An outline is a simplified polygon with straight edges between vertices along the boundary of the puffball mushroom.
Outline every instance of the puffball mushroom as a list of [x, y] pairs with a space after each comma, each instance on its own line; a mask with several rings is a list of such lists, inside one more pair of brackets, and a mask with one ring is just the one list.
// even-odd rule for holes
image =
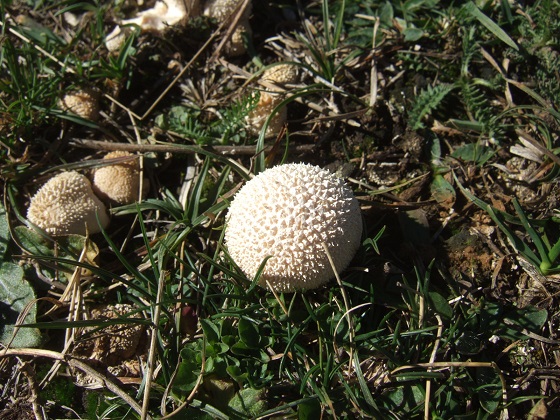
[[96, 121], [99, 117], [99, 94], [91, 89], [84, 89], [80, 90], [74, 91], [65, 94], [59, 102], [59, 106], [63, 109], [71, 112], [85, 119]]
[[[250, 1], [247, 7], [246, 7], [237, 23], [237, 25], [232, 34], [231, 38], [226, 46], [225, 51], [226, 55], [233, 57], [244, 54], [246, 50], [243, 40], [243, 35], [251, 36], [252, 32], [249, 21], [251, 10], [251, 5]], [[207, 0], [204, 6], [203, 15], [216, 19], [219, 24], [234, 16], [237, 9], [244, 0]]]
[[54, 236], [74, 234], [85, 235], [87, 230], [90, 234], [100, 232], [100, 227], [105, 228], [110, 222], [104, 205], [93, 193], [90, 182], [87, 177], [74, 171], [60, 173], [52, 178], [43, 185], [32, 198], [28, 210], [27, 217], [29, 221]]
[[[105, 201], [111, 201], [121, 205], [130, 204], [138, 200], [139, 196], [140, 176], [140, 167], [138, 158], [136, 158], [118, 163], [101, 167], [95, 170], [93, 177], [93, 189], [96, 195]], [[103, 159], [108, 159], [120, 157], [133, 157], [136, 155], [123, 151], [108, 152]]]
[[[267, 120], [273, 111], [285, 98], [285, 93], [279, 90], [269, 90], [260, 92], [259, 100], [255, 109], [249, 113], [246, 118], [247, 128], [250, 133], [257, 136]], [[276, 85], [283, 85], [298, 82], [298, 76], [297, 66], [290, 64], [281, 64], [276, 66], [271, 67], [264, 71], [261, 77], [261, 81], [267, 83], [272, 83]], [[287, 118], [287, 111], [286, 107], [282, 107], [272, 118], [267, 126], [265, 135], [268, 137], [276, 135], [282, 128]]]
[[341, 272], [351, 261], [361, 242], [362, 222], [359, 204], [352, 192], [341, 179], [326, 170], [307, 164], [286, 164], [267, 169], [245, 184], [235, 195], [226, 218], [225, 244], [232, 259], [249, 278], [254, 278], [263, 262], [269, 257], [259, 279], [259, 284], [279, 292], [287, 292], [317, 288], [332, 279], [335, 275], [324, 247], [326, 245], [337, 272]]

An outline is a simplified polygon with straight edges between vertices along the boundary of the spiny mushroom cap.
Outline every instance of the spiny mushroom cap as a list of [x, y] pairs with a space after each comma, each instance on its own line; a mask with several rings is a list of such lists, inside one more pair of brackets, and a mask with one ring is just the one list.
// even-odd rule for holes
[[[139, 195], [140, 173], [139, 160], [136, 158], [134, 159], [111, 165], [101, 167], [95, 170], [93, 177], [93, 190], [97, 196], [106, 201], [112, 201], [121, 205], [133, 203], [138, 200]], [[107, 154], [103, 159], [108, 159], [120, 157], [132, 157], [136, 155], [123, 151], [115, 151]]]
[[95, 91], [87, 89], [70, 92], [63, 96], [58, 105], [63, 109], [71, 112], [85, 119], [96, 121], [99, 117], [99, 96]]
[[280, 64], [269, 68], [264, 71], [261, 77], [262, 80], [280, 84], [296, 83], [299, 79], [299, 75], [297, 66], [292, 64]]
[[93, 193], [90, 182], [85, 176], [74, 171], [62, 173], [52, 178], [43, 185], [32, 198], [27, 215], [28, 220], [52, 235], [66, 235], [71, 234], [86, 235], [86, 227], [91, 234], [101, 231], [96, 217], [97, 213], [101, 227], [105, 228], [110, 221], [104, 205]]
[[[84, 355], [91, 359], [103, 361], [109, 366], [113, 366], [129, 358], [133, 357], [139, 347], [145, 339], [145, 325], [138, 323], [129, 323], [125, 324], [112, 324], [100, 329], [97, 327], [86, 327], [82, 334], [87, 337], [82, 342], [79, 338], [74, 348], [73, 353], [80, 356]], [[113, 320], [121, 318], [136, 319], [141, 318], [140, 313], [133, 313], [136, 307], [126, 304], [102, 304], [91, 310], [90, 319], [103, 321], [111, 319]]]
[[333, 174], [316, 166], [305, 164], [287, 164], [271, 168], [261, 173], [242, 187], [235, 196], [227, 214], [225, 240], [229, 253], [235, 262], [249, 278], [254, 278], [261, 264], [269, 256], [259, 281], [261, 286], [284, 292], [316, 288], [332, 279], [334, 274], [323, 245], [327, 246], [337, 272], [342, 271], [350, 262], [359, 246], [362, 232], [362, 221], [359, 203], [344, 182]]

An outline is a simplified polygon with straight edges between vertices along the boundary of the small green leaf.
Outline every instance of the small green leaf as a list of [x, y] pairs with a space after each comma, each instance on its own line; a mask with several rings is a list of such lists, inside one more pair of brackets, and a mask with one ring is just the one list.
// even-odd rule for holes
[[390, 400], [388, 402], [391, 409], [400, 411], [401, 412], [409, 412], [417, 406], [423, 403], [425, 396], [423, 389], [418, 385], [410, 385], [404, 384], [400, 387], [388, 390], [388, 391], [384, 396]]
[[506, 44], [515, 50], [519, 52], [519, 47], [503, 29], [491, 19], [487, 16], [471, 1], [465, 5], [465, 10], [478, 20], [485, 27], [499, 39]]
[[458, 147], [450, 155], [455, 158], [460, 159], [466, 162], [472, 162], [478, 165], [481, 165], [487, 162], [495, 153], [490, 147], [483, 146], [477, 143], [469, 143]]
[[385, 25], [387, 27], [392, 27], [393, 23], [394, 15], [394, 10], [392, 4], [388, 1], [387, 1], [380, 7], [379, 12], [379, 17], [381, 24]]
[[249, 348], [259, 348], [260, 339], [260, 335], [258, 330], [254, 323], [244, 318], [239, 319], [238, 332], [241, 341]]
[[414, 42], [418, 40], [424, 36], [424, 32], [422, 29], [416, 28], [406, 28], [404, 31], [404, 40], [408, 42]]
[[449, 320], [453, 317], [453, 309], [449, 304], [447, 299], [446, 299], [440, 294], [436, 292], [429, 292], [428, 296], [430, 304], [434, 311], [441, 315], [444, 319]]
[[218, 356], [218, 355], [226, 353], [229, 349], [227, 345], [220, 342], [214, 342], [212, 343], [207, 345], [206, 347], [206, 351], [208, 356]]
[[195, 363], [194, 359], [183, 359], [178, 368], [173, 385], [174, 390], [184, 392], [190, 392], [194, 387], [197, 381], [200, 370], [200, 367]]
[[431, 193], [433, 198], [441, 205], [448, 208], [452, 207], [454, 202], [456, 198], [456, 194], [454, 189], [450, 182], [445, 179], [443, 175], [436, 174], [430, 186]]
[[245, 383], [248, 377], [249, 376], [247, 372], [243, 372], [239, 366], [231, 365], [229, 366], [228, 366], [226, 370], [232, 379], [238, 383]]
[[17, 226], [14, 230], [16, 234], [17, 238], [21, 245], [24, 251], [26, 251], [32, 255], [52, 256], [54, 255], [53, 251], [49, 248], [47, 240], [33, 230], [28, 228], [24, 226]]
[[527, 339], [527, 335], [523, 331], [525, 330], [534, 333], [539, 334], [548, 317], [548, 312], [544, 309], [539, 309], [532, 306], [529, 306], [524, 308], [512, 310], [505, 313], [503, 318], [507, 320], [508, 327], [506, 327], [503, 336], [514, 340], [519, 339]]
[[264, 399], [265, 395], [265, 391], [248, 388], [240, 390], [229, 402], [229, 409], [233, 412], [232, 414], [239, 416], [255, 418], [267, 408], [266, 402]]
[[480, 403], [483, 409], [490, 414], [495, 413], [502, 400], [502, 392], [501, 383], [498, 376], [494, 370], [490, 368], [476, 368], [476, 380], [479, 386], [478, 389], [478, 395]]
[[298, 420], [313, 420], [317, 419], [321, 417], [321, 407], [320, 403], [318, 399], [311, 399], [313, 400], [308, 400], [298, 404], [298, 410], [297, 408], [298, 416]]
[[[23, 277], [23, 271], [21, 267], [15, 264], [8, 262], [4, 262], [0, 264], [0, 341], [3, 345], [7, 345], [11, 341], [17, 319], [24, 310], [28, 304], [35, 300], [35, 295], [33, 290], [29, 284]], [[41, 335], [38, 329], [34, 328], [19, 328], [19, 329], [14, 339], [11, 343], [11, 347], [36, 347], [40, 345], [41, 341]], [[36, 304], [33, 303], [23, 323], [35, 324], [36, 310]]]
[[206, 319], [200, 319], [200, 323], [204, 333], [206, 339], [208, 343], [218, 343], [220, 340], [220, 334], [218, 325], [217, 325], [210, 320]]

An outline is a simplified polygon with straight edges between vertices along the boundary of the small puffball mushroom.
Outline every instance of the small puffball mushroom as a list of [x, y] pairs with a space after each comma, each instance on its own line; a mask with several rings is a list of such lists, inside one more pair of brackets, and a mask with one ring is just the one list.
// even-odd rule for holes
[[[95, 170], [93, 177], [93, 189], [96, 195], [107, 202], [111, 201], [121, 205], [130, 204], [137, 201], [139, 197], [140, 173], [140, 167], [138, 158], [136, 158], [115, 164], [103, 166]], [[103, 159], [108, 159], [122, 157], [133, 157], [136, 155], [123, 151], [115, 151], [107, 154]]]
[[326, 244], [337, 272], [341, 272], [351, 261], [361, 242], [362, 222], [360, 207], [352, 192], [341, 179], [326, 170], [307, 164], [286, 164], [267, 169], [248, 182], [236, 193], [226, 218], [225, 244], [232, 259], [249, 278], [254, 278], [263, 262], [269, 256], [259, 280], [259, 284], [279, 292], [288, 292], [317, 288], [333, 278], [334, 272], [324, 248]]
[[[260, 91], [259, 100], [256, 107], [246, 118], [246, 125], [250, 134], [257, 136], [268, 118], [276, 107], [284, 100], [285, 96], [283, 92], [276, 90]], [[298, 82], [298, 76], [297, 66], [290, 64], [281, 64], [276, 66], [271, 67], [264, 71], [261, 77], [261, 81], [265, 83], [272, 83], [276, 85], [283, 85]], [[265, 135], [268, 137], [276, 135], [282, 128], [287, 118], [287, 110], [283, 106], [272, 118], [267, 126]]]
[[[245, 118], [247, 130], [251, 135], [258, 136], [267, 119], [272, 113], [277, 105], [282, 101], [283, 97], [278, 94], [272, 94], [267, 92], [261, 91], [256, 108], [249, 113]], [[287, 119], [287, 111], [286, 107], [282, 107], [272, 117], [266, 129], [265, 136], [270, 137], [275, 135], [280, 132]]]
[[99, 117], [99, 97], [98, 93], [90, 89], [83, 89], [65, 94], [59, 102], [59, 106], [63, 109], [71, 112], [85, 119], [96, 121]]
[[[115, 366], [137, 355], [146, 343], [146, 327], [140, 323], [132, 323], [120, 324], [116, 323], [108, 325], [101, 329], [97, 327], [86, 327], [77, 338], [72, 354], [79, 357], [102, 362], [109, 366]], [[132, 320], [141, 318], [141, 315], [134, 306], [127, 304], [101, 304], [90, 311], [90, 319], [102, 321], [124, 319]]]
[[229, 41], [225, 47], [225, 52], [226, 56], [231, 57], [237, 57], [245, 54], [246, 50], [245, 41], [245, 37], [252, 37], [252, 30], [250, 25], [249, 20], [240, 20], [238, 24], [234, 30]]
[[[90, 234], [100, 232], [100, 227], [105, 228], [110, 222], [104, 205], [93, 193], [90, 182], [87, 177], [74, 171], [60, 173], [51, 179], [40, 188], [31, 200], [27, 215], [29, 221], [54, 236], [74, 234], [85, 235], [87, 230]], [[98, 224], [97, 217], [100, 219]]]
[[[238, 21], [229, 41], [225, 48], [226, 55], [233, 57], [244, 54], [246, 50], [243, 40], [244, 35], [251, 36], [252, 32], [249, 21], [253, 4], [249, 2]], [[243, 0], [207, 0], [204, 6], [203, 15], [216, 19], [219, 24], [224, 22], [235, 14], [237, 7], [241, 4]]]
[[279, 85], [283, 85], [292, 83], [296, 83], [299, 79], [298, 66], [291, 64], [280, 64], [268, 68], [264, 71], [261, 77], [261, 80], [274, 83]]

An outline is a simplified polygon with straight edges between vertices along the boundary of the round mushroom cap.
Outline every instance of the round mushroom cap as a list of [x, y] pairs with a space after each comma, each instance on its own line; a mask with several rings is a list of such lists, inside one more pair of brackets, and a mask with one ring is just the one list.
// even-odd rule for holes
[[65, 110], [73, 113], [85, 119], [96, 121], [99, 117], [99, 95], [94, 90], [87, 89], [70, 92], [63, 96], [59, 103], [60, 107]]
[[259, 280], [260, 285], [281, 292], [288, 292], [317, 288], [332, 279], [335, 275], [323, 245], [327, 246], [337, 272], [341, 272], [351, 261], [361, 242], [362, 222], [360, 207], [351, 190], [335, 175], [316, 166], [305, 164], [286, 164], [267, 169], [248, 182], [237, 192], [229, 209], [226, 221], [225, 242], [229, 253], [233, 260], [249, 278], [254, 278], [263, 262], [269, 256]]
[[[96, 233], [107, 226], [109, 221], [105, 206], [93, 193], [90, 182], [87, 177], [74, 171], [60, 173], [45, 183], [32, 198], [28, 210], [27, 217], [29, 221], [54, 236], [74, 234], [85, 235], [87, 230], [90, 234]], [[98, 224], [97, 217], [100, 219]]]
[[[139, 196], [140, 172], [139, 160], [136, 158], [115, 164], [101, 167], [95, 170], [93, 177], [93, 190], [99, 197], [107, 202], [111, 201], [121, 205], [130, 204], [138, 200]], [[135, 157], [136, 155], [123, 151], [114, 151], [107, 154], [103, 159], [108, 159], [120, 157]]]
[[285, 63], [270, 67], [264, 71], [261, 77], [262, 81], [267, 81], [279, 84], [284, 84], [295, 83], [299, 80], [299, 76], [298, 67], [292, 64]]

